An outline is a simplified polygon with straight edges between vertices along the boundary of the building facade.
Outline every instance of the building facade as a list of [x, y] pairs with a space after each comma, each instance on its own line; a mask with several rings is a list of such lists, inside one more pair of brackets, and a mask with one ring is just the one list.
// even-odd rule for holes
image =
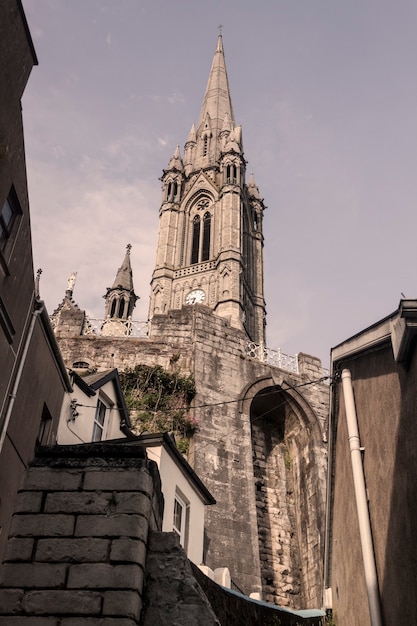
[[0, 144], [0, 416], [0, 562], [7, 537], [14, 500], [25, 468], [34, 455], [36, 442], [51, 443], [55, 440], [63, 395], [70, 385], [48, 316], [34, 280], [29, 208], [23, 134], [21, 99], [31, 71], [37, 60], [20, 0], [4, 0], [0, 5], [0, 115], [1, 123]]
[[[105, 370], [116, 366], [120, 372], [141, 363], [194, 375], [197, 392], [192, 404], [193, 417], [200, 425], [189, 446], [188, 461], [217, 501], [207, 512], [204, 562], [213, 569], [228, 565], [234, 583], [247, 594], [258, 592], [266, 600], [295, 608], [316, 607], [322, 605], [322, 566], [325, 508], [326, 458], [325, 432], [328, 414], [329, 389], [319, 360], [303, 353], [291, 360], [273, 359], [265, 347], [265, 305], [263, 289], [262, 218], [265, 207], [252, 174], [247, 183], [241, 129], [235, 122], [226, 71], [223, 43], [219, 36], [197, 127], [192, 126], [181, 158], [178, 147], [162, 176], [162, 200], [155, 268], [152, 276], [149, 318], [146, 336], [135, 336], [133, 321], [118, 313], [120, 306], [106, 304], [105, 320], [95, 326], [73, 299], [72, 286], [53, 315], [53, 325], [66, 365]], [[130, 265], [124, 262], [117, 274], [117, 299], [129, 303], [134, 293]]]
[[[326, 584], [331, 590], [335, 623], [362, 626], [374, 624], [388, 624], [392, 626], [417, 623], [417, 607], [414, 590], [417, 568], [415, 541], [417, 455], [415, 451], [417, 398], [415, 382], [417, 373], [417, 300], [402, 300], [395, 312], [332, 349], [332, 374], [335, 381], [331, 412], [326, 575]], [[356, 434], [346, 419], [353, 411], [356, 422]], [[354, 402], [345, 403], [349, 395]], [[355, 464], [355, 454], [360, 460]]]

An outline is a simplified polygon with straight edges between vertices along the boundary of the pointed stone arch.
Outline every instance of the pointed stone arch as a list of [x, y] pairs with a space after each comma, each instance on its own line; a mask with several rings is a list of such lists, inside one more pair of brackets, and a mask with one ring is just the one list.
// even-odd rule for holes
[[254, 486], [263, 596], [265, 600], [298, 608], [309, 605], [308, 591], [321, 583], [321, 572], [317, 565], [321, 557], [324, 519], [324, 504], [319, 486], [322, 474], [321, 461], [323, 454], [323, 445], [320, 424], [311, 406], [284, 372], [278, 371], [247, 386], [240, 404], [240, 411], [248, 416], [251, 430]]

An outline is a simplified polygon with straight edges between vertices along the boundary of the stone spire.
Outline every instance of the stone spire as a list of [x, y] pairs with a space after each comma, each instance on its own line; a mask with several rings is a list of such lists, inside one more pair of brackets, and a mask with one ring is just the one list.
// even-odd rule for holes
[[176, 149], [168, 164], [168, 169], [175, 169], [179, 171], [179, 172], [183, 172], [184, 167], [183, 166], [183, 162], [180, 153], [180, 148], [178, 144], [176, 148]]
[[217, 47], [215, 52], [202, 106], [197, 127], [197, 140], [202, 138], [203, 142], [206, 136], [211, 139], [210, 160], [217, 157], [219, 152], [218, 139], [224, 127], [225, 118], [228, 118], [226, 123], [233, 127], [234, 123], [234, 117], [227, 74], [225, 62], [225, 58], [222, 39], [222, 35], [218, 34]]
[[121, 266], [118, 270], [115, 280], [113, 284], [112, 289], [117, 289], [117, 288], [126, 290], [130, 292], [134, 290], [133, 285], [133, 278], [130, 259], [131, 244], [126, 245], [126, 251], [125, 256], [123, 262]]
[[251, 172], [248, 185], [248, 194], [259, 200], [261, 199], [258, 188], [255, 181], [253, 172]]
[[218, 35], [217, 46], [213, 60], [211, 69], [201, 110], [198, 125], [198, 132], [201, 132], [201, 127], [205, 120], [208, 113], [212, 122], [212, 129], [218, 135], [222, 128], [226, 113], [233, 123], [234, 117], [225, 62], [225, 58], [222, 39], [222, 34]]
[[127, 244], [125, 256], [122, 264], [118, 271], [112, 287], [107, 289], [107, 293], [104, 297], [106, 302], [105, 305], [105, 314], [106, 318], [125, 320], [131, 317], [136, 301], [138, 298], [134, 292], [132, 272], [130, 258], [131, 245]]

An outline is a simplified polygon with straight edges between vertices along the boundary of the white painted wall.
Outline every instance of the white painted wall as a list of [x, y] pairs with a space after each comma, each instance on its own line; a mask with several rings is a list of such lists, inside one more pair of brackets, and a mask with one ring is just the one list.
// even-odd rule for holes
[[174, 461], [167, 451], [162, 447], [148, 447], [147, 450], [148, 457], [157, 462], [160, 473], [163, 493], [165, 501], [165, 505], [162, 530], [166, 532], [172, 532], [173, 528], [174, 502], [177, 487], [189, 502], [189, 533], [187, 546], [185, 546], [188, 558], [196, 564], [201, 565], [203, 558], [204, 524], [205, 505], [200, 495], [194, 488], [191, 482], [183, 473], [180, 468]]

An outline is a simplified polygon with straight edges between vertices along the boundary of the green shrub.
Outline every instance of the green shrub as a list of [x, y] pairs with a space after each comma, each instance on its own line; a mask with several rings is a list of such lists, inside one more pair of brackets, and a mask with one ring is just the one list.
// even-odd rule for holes
[[152, 433], [172, 431], [176, 436], [177, 444], [181, 452], [185, 454], [188, 450], [190, 438], [198, 428], [198, 422], [189, 412], [190, 404], [196, 393], [195, 382], [192, 375], [185, 376], [178, 370], [171, 372], [165, 371], [160, 365], [150, 366], [141, 364], [120, 373], [121, 384], [132, 423], [132, 429], [137, 435], [146, 431]]

